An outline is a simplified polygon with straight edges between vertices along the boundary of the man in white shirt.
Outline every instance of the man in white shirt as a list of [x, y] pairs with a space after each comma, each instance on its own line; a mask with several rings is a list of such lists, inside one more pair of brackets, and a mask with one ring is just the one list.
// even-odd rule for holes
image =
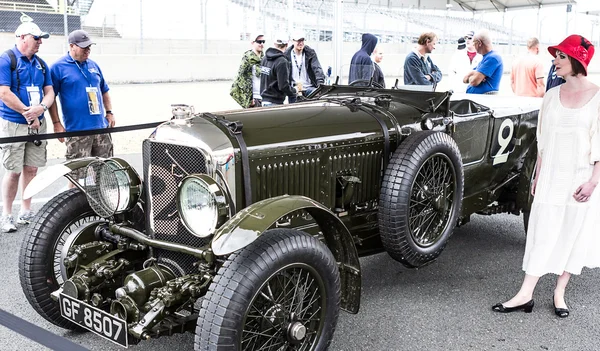
[[[324, 84], [325, 80], [325, 76], [315, 51], [305, 44], [305, 34], [301, 31], [294, 31], [291, 37], [293, 45], [289, 47], [285, 52], [285, 57], [290, 61], [291, 83], [296, 86], [300, 86], [304, 96], [309, 96], [320, 84]], [[289, 102], [291, 103], [295, 102], [296, 98], [291, 98]]]

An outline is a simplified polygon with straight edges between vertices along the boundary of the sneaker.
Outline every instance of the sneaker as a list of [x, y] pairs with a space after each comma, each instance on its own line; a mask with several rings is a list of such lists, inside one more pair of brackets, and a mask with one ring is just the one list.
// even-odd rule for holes
[[18, 225], [19, 224], [25, 225], [23, 224], [29, 224], [32, 220], [34, 216], [35, 215], [33, 211], [30, 210], [19, 214], [17, 221]]
[[14, 218], [13, 218], [12, 214], [8, 214], [1, 217], [0, 221], [1, 227], [2, 232], [3, 232], [7, 233], [16, 231], [17, 229], [14, 222]]

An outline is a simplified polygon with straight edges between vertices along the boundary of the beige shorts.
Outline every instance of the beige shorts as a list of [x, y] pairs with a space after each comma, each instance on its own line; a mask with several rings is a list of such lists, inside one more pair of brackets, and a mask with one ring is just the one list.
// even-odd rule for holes
[[[40, 146], [36, 146], [33, 142], [24, 142], [5, 144], [0, 144], [2, 160], [2, 164], [5, 170], [9, 172], [20, 173], [24, 166], [41, 167], [46, 166], [47, 152], [46, 148], [47, 144], [47, 140], [42, 140]], [[0, 118], [0, 137], [11, 137], [28, 135], [28, 125], [15, 123]], [[42, 119], [39, 134], [45, 134], [47, 129], [46, 119]]]

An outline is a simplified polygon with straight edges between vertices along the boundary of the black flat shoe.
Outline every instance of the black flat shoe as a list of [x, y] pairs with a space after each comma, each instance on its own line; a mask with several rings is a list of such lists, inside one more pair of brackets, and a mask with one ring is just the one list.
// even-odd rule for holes
[[561, 318], [565, 318], [569, 316], [569, 309], [567, 308], [557, 308], [553, 301], [554, 311], [557, 316]]
[[503, 313], [508, 313], [522, 310], [526, 313], [531, 313], [533, 309], [534, 305], [534, 300], [532, 299], [526, 303], [518, 306], [510, 307], [505, 307], [503, 304], [499, 303], [493, 306], [492, 305], [492, 310], [496, 312]]

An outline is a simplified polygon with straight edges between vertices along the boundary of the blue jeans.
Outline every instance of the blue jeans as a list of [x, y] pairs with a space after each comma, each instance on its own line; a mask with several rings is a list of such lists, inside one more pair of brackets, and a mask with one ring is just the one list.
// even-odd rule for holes
[[[304, 90], [303, 91], [303, 96], [308, 96], [317, 88], [308, 88]], [[297, 97], [295, 96], [291, 97], [288, 97], [288, 102], [291, 103], [295, 103], [297, 99]]]

